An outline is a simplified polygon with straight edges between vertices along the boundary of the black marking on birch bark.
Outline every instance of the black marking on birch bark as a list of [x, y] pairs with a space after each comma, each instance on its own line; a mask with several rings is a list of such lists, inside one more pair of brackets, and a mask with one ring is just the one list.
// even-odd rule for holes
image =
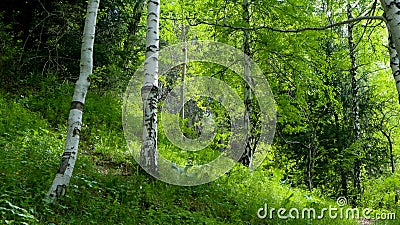
[[57, 173], [62, 174], [64, 174], [66, 170], [69, 165], [69, 158], [71, 157], [62, 157], [62, 161], [59, 169]]
[[151, 45], [146, 47], [146, 52], [150, 51], [153, 52], [154, 52], [159, 48], [155, 45]]
[[57, 187], [55, 191], [56, 192], [56, 196], [62, 196], [66, 193], [65, 192], [66, 185], [62, 184], [64, 185], [57, 185]]
[[[157, 99], [158, 87], [153, 85], [154, 86], [146, 86], [142, 87], [141, 92], [142, 90], [142, 99], [144, 103], [148, 105], [148, 107], [145, 107], [145, 115], [151, 114], [150, 115], [150, 116], [146, 118], [146, 115], [144, 121], [146, 129], [148, 133], [148, 138], [150, 139], [155, 137], [156, 139], [157, 133], [156, 135], [157, 121], [156, 111], [157, 107]], [[152, 125], [155, 124], [155, 126]]]
[[154, 93], [156, 96], [158, 92], [158, 86], [153, 85], [151, 86], [144, 86], [141, 88], [141, 92], [142, 98], [145, 97], [147, 98], [142, 100], [150, 100], [152, 99], [150, 95], [152, 93]]
[[158, 15], [156, 13], [152, 12], [151, 11], [148, 15], [148, 17], [152, 16], [156, 16], [154, 17], [158, 18]]
[[77, 136], [78, 134], [79, 136], [80, 130], [80, 129], [76, 127], [75, 127], [73, 131], [73, 137]]
[[152, 3], [158, 6], [159, 5], [159, 1], [155, 1], [149, 0], [148, 3]]
[[82, 102], [76, 101], [72, 101], [71, 105], [70, 110], [75, 109], [82, 111], [83, 111], [84, 104]]

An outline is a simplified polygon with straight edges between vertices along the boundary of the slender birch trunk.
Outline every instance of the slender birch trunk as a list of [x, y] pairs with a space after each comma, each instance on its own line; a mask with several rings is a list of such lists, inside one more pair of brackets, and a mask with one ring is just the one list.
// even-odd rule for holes
[[187, 38], [186, 40], [187, 31], [186, 27], [183, 22], [182, 25], [182, 37], [183, 47], [184, 57], [182, 67], [182, 74], [181, 79], [182, 83], [181, 90], [181, 118], [184, 119], [185, 115], [184, 109], [185, 101], [185, 87], [184, 82], [186, 77], [187, 65]]
[[[248, 61], [245, 56], [251, 56], [251, 51], [249, 41], [250, 43], [250, 34], [248, 30], [243, 30], [244, 33], [243, 38], [243, 49], [245, 54], [244, 59], [244, 74], [245, 78], [244, 87], [244, 102], [245, 106], [244, 125], [248, 128], [248, 132], [246, 136], [245, 150], [243, 154], [239, 160], [244, 166], [251, 167], [252, 163], [253, 156], [255, 148], [255, 138], [253, 132], [255, 131], [252, 116], [253, 112], [252, 103], [252, 98], [253, 98], [250, 85], [246, 82], [251, 82], [250, 65]], [[247, 25], [250, 26], [250, 12], [249, 14], [250, 0], [243, 0], [242, 5], [243, 13], [242, 18]]]
[[[354, 27], [353, 23], [348, 23], [348, 38], [349, 52], [351, 64], [350, 72], [351, 80], [352, 105], [352, 117], [354, 141], [357, 142], [361, 137], [360, 123], [359, 114], [359, 100], [357, 74], [357, 66], [355, 52], [355, 46], [353, 38], [353, 27]], [[356, 154], [356, 158], [354, 163], [354, 167], [353, 180], [354, 187], [357, 192], [354, 197], [354, 202], [356, 205], [359, 198], [360, 193], [361, 195], [361, 167], [360, 150], [357, 146]], [[352, 8], [349, 2], [347, 5], [347, 15], [349, 20], [353, 19], [352, 12]]]
[[395, 47], [396, 51], [400, 53], [400, 5], [397, 0], [381, 0], [381, 3], [384, 10], [384, 17], [388, 25], [389, 28], [390, 26], [389, 32], [391, 33]]
[[145, 170], [155, 176], [158, 176], [158, 168], [157, 137], [157, 108], [158, 86], [158, 63], [159, 41], [159, 26], [160, 0], [148, 0], [147, 4], [148, 8], [146, 44], [146, 59], [144, 67], [144, 81], [142, 89], [143, 111], [143, 133], [142, 146], [140, 154], [140, 164]]
[[388, 46], [390, 57], [390, 65], [392, 70], [392, 74], [394, 78], [396, 84], [396, 88], [398, 93], [398, 100], [400, 104], [400, 62], [398, 56], [390, 29], [389, 25], [387, 25], [388, 34], [389, 34], [388, 42]]
[[89, 79], [89, 75], [92, 74], [93, 64], [93, 49], [95, 33], [96, 18], [100, 0], [89, 0], [83, 34], [81, 50], [80, 73], [79, 79], [76, 83], [68, 120], [68, 127], [65, 147], [60, 167], [54, 179], [51, 187], [47, 195], [50, 199], [55, 200], [65, 194], [65, 191], [71, 179], [77, 156], [82, 122], [82, 113], [88, 88], [90, 84]]
[[395, 0], [381, 0], [381, 4], [384, 10], [384, 17], [386, 21], [388, 33], [389, 33], [389, 42], [390, 64], [392, 69], [392, 73], [394, 77], [399, 97], [399, 104], [400, 102], [400, 73], [398, 53], [400, 52], [400, 4]]

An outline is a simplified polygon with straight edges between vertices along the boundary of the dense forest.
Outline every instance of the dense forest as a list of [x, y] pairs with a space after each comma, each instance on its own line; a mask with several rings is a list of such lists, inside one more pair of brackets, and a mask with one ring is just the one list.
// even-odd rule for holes
[[398, 168], [400, 153], [400, 4], [397, 0], [338, 0], [201, 0], [87, 0], [0, 0], [0, 224], [324, 224], [400, 224], [400, 173]]

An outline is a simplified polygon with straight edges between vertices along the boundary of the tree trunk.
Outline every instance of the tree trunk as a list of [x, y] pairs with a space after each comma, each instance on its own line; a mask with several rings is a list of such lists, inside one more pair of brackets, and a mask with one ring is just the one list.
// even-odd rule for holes
[[[396, 170], [395, 155], [394, 157], [393, 148], [393, 143], [391, 139], [391, 136], [390, 131], [386, 133], [384, 130], [381, 130], [382, 133], [386, 138], [388, 142], [389, 146], [389, 153], [391, 166], [391, 170], [392, 174], [394, 174]], [[398, 189], [399, 188], [395, 187], [395, 203], [396, 205], [399, 199], [399, 196]]]
[[[251, 167], [252, 163], [253, 155], [256, 147], [255, 134], [254, 136], [255, 128], [254, 120], [252, 117], [253, 112], [252, 103], [253, 95], [251, 91], [251, 88], [248, 82], [252, 82], [251, 78], [250, 69], [250, 64], [246, 56], [251, 57], [250, 43], [250, 34], [248, 30], [243, 30], [244, 34], [243, 39], [243, 49], [245, 54], [244, 57], [244, 75], [245, 79], [244, 84], [244, 101], [245, 107], [244, 124], [248, 129], [246, 137], [245, 150], [243, 154], [239, 160], [244, 166]], [[242, 18], [245, 22], [247, 26], [250, 26], [250, 19], [249, 8], [251, 4], [249, 0], [243, 0], [242, 6], [243, 10]]]
[[347, 177], [346, 172], [341, 167], [340, 172], [341, 182], [342, 196], [346, 198], [347, 199], [348, 194], [348, 190]]
[[386, 21], [389, 28], [390, 29], [388, 29], [392, 36], [395, 48], [397, 52], [400, 52], [400, 15], [399, 17], [400, 9], [400, 5], [397, 0], [381, 0], [381, 3], [384, 10], [384, 16]]
[[400, 4], [398, 4], [396, 0], [380, 0], [381, 4], [384, 10], [384, 17], [386, 21], [387, 28], [389, 36], [389, 42], [390, 64], [392, 69], [392, 73], [394, 77], [396, 83], [396, 87], [398, 92], [398, 100], [400, 104], [400, 70], [399, 65], [398, 52], [400, 52], [400, 15], [399, 17], [400, 9]]
[[51, 187], [47, 195], [50, 199], [55, 200], [60, 197], [63, 196], [72, 176], [78, 152], [80, 134], [82, 122], [82, 113], [88, 88], [90, 84], [89, 79], [89, 75], [92, 74], [93, 64], [93, 49], [95, 34], [95, 29], [97, 13], [100, 0], [89, 0], [87, 9], [87, 13], [85, 23], [83, 34], [81, 51], [80, 74], [78, 81], [76, 83], [68, 120], [68, 128], [65, 147], [60, 167], [54, 179]]
[[309, 191], [311, 192], [313, 188], [312, 179], [312, 167], [313, 155], [313, 149], [311, 146], [308, 150], [307, 163], [306, 171], [307, 181], [307, 186]]
[[[317, 132], [316, 128], [313, 128], [313, 132], [311, 138], [311, 143], [309, 147], [308, 146], [307, 165], [306, 171], [307, 181], [307, 186], [310, 192], [313, 190], [313, 173], [315, 162], [315, 155], [318, 149], [319, 145], [317, 137]], [[310, 120], [309, 123], [311, 123]]]
[[185, 101], [185, 92], [184, 94], [185, 88], [184, 81], [185, 81], [187, 66], [187, 42], [186, 37], [187, 31], [186, 27], [183, 22], [182, 25], [182, 37], [183, 47], [184, 57], [182, 67], [182, 74], [181, 79], [182, 83], [181, 88], [181, 116], [182, 120], [184, 119], [185, 115], [184, 109]]
[[148, 0], [147, 4], [148, 4], [147, 30], [146, 37], [146, 60], [144, 66], [144, 81], [142, 89], [143, 111], [143, 133], [142, 146], [140, 156], [140, 163], [143, 168], [154, 176], [158, 176], [158, 164], [157, 141], [157, 110], [158, 88], [158, 63], [159, 41], [159, 26], [160, 4], [160, 0]]
[[[348, 23], [348, 41], [351, 64], [350, 73], [351, 78], [352, 108], [354, 143], [361, 139], [360, 138], [361, 134], [360, 130], [359, 109], [359, 103], [357, 75], [357, 67], [355, 53], [355, 45], [353, 39], [353, 27], [354, 27], [353, 23]], [[354, 164], [354, 168], [353, 181], [354, 187], [357, 193], [355, 194], [354, 201], [355, 205], [358, 200], [361, 193], [361, 165], [360, 152], [359, 147], [357, 147], [355, 160]], [[347, 6], [347, 11], [348, 19], [353, 19], [352, 13], [352, 9], [350, 3]]]
[[400, 67], [399, 63], [400, 63], [398, 56], [393, 39], [393, 37], [391, 33], [391, 29], [387, 23], [388, 36], [389, 34], [388, 43], [389, 46], [388, 46], [390, 57], [390, 65], [392, 70], [392, 74], [394, 78], [396, 84], [396, 88], [398, 93], [398, 100], [400, 104]]
[[145, 0], [139, 0], [135, 3], [133, 11], [134, 13], [132, 17], [134, 20], [133, 22], [128, 24], [128, 29], [130, 33], [129, 32], [128, 37], [124, 42], [124, 48], [127, 48], [128, 46], [132, 45], [132, 39], [133, 41], [136, 36], [137, 38], [137, 32], [140, 30], [140, 26], [139, 26], [143, 12], [144, 7], [145, 3]]

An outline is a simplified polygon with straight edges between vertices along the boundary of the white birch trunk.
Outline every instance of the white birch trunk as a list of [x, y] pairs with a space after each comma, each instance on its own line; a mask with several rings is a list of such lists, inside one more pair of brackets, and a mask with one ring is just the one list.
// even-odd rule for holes
[[387, 29], [389, 34], [389, 41], [388, 39], [389, 46], [388, 46], [390, 57], [390, 65], [392, 70], [392, 74], [394, 78], [396, 84], [396, 88], [398, 93], [398, 100], [400, 104], [400, 63], [393, 39], [390, 29], [389, 25], [387, 25]]
[[68, 120], [68, 128], [65, 147], [60, 167], [54, 179], [51, 187], [47, 195], [50, 199], [54, 200], [64, 195], [67, 187], [71, 179], [77, 156], [82, 122], [82, 112], [85, 101], [87, 91], [90, 84], [89, 79], [89, 75], [92, 74], [93, 62], [93, 48], [95, 33], [96, 18], [100, 0], [89, 0], [83, 34], [81, 50], [80, 73], [79, 79], [76, 83]]
[[399, 97], [399, 104], [400, 102], [400, 72], [399, 63], [398, 52], [400, 52], [400, 3], [396, 0], [381, 0], [381, 3], [384, 10], [384, 16], [387, 24], [387, 28], [389, 35], [389, 42], [390, 64], [392, 69], [392, 73], [394, 77]]
[[147, 4], [148, 4], [147, 30], [146, 37], [146, 59], [144, 67], [144, 81], [142, 89], [143, 111], [143, 133], [142, 146], [140, 156], [140, 165], [148, 172], [155, 176], [158, 176], [158, 168], [157, 137], [157, 108], [158, 86], [158, 63], [159, 41], [159, 30], [160, 0], [148, 0]]
[[381, 0], [381, 3], [384, 10], [384, 16], [388, 25], [389, 28], [390, 26], [390, 30], [389, 30], [392, 35], [392, 36], [396, 51], [400, 53], [400, 3], [396, 0]]

